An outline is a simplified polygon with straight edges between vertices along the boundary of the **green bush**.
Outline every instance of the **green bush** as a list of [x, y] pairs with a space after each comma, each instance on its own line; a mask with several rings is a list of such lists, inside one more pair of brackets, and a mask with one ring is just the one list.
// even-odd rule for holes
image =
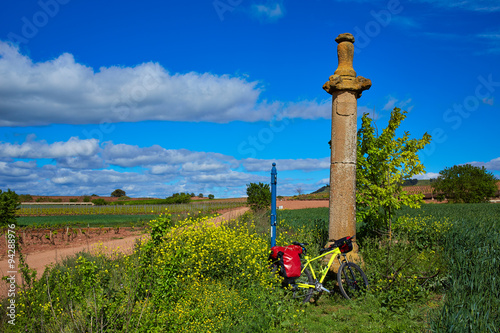
[[34, 200], [32, 196], [29, 194], [23, 194], [19, 195], [19, 201], [22, 202], [32, 202]]
[[92, 202], [94, 205], [102, 206], [100, 205], [107, 205], [107, 203], [103, 198], [99, 198], [97, 199], [93, 199]]
[[271, 204], [271, 193], [269, 184], [265, 184], [258, 182], [260, 183], [253, 183], [247, 184], [246, 192], [248, 197], [247, 202], [250, 206], [252, 210], [257, 211], [267, 209]]
[[20, 204], [19, 196], [14, 192], [9, 189], [5, 192], [0, 191], [0, 226], [4, 226], [9, 224], [16, 223], [17, 213], [17, 209], [19, 208]]
[[189, 203], [191, 200], [191, 198], [190, 194], [184, 193], [176, 193], [171, 196], [172, 197], [168, 197], [165, 199], [165, 203], [168, 204], [178, 204]]

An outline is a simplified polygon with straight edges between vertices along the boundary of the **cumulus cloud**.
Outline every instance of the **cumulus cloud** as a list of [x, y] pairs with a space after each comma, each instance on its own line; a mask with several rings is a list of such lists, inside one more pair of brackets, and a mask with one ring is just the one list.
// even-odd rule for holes
[[[21, 144], [0, 143], [0, 188], [12, 188], [18, 193], [28, 193], [34, 195], [82, 195], [95, 193], [101, 195], [108, 195], [116, 188], [125, 189], [130, 196], [166, 197], [176, 192], [214, 193], [217, 197], [244, 196], [247, 183], [254, 182], [268, 182], [271, 163], [278, 163], [280, 171], [290, 171], [306, 172], [329, 169], [329, 158], [311, 159], [288, 159], [268, 160], [250, 159], [238, 160], [232, 156], [211, 152], [192, 151], [185, 149], [167, 149], [158, 145], [146, 147], [108, 142], [102, 144], [96, 139], [81, 140], [73, 136], [64, 142], [50, 143], [31, 137]], [[281, 185], [281, 193], [293, 194], [295, 180], [289, 179]], [[313, 189], [317, 184], [303, 184], [303, 190]]]
[[465, 164], [470, 164], [474, 166], [480, 167], [484, 166], [487, 170], [494, 171], [500, 171], [500, 157], [496, 158], [495, 158], [487, 162], [480, 162], [476, 161], [467, 163]]
[[331, 119], [331, 99], [325, 99], [318, 103], [317, 101], [303, 101], [292, 103], [288, 103], [282, 106], [282, 110], [278, 116], [276, 120], [281, 120], [285, 118], [294, 119], [292, 118], [311, 119]]
[[[153, 165], [161, 164], [166, 165], [175, 165], [205, 161], [202, 163], [208, 163], [215, 160], [230, 162], [234, 161], [234, 158], [223, 154], [208, 152], [198, 152], [185, 149], [166, 149], [158, 145], [154, 145], [150, 147], [141, 147], [133, 145], [108, 143], [104, 147], [102, 155], [106, 163], [122, 167], [129, 167]], [[193, 169], [195, 164], [188, 166], [188, 170]]]
[[102, 67], [96, 72], [91, 68], [75, 62], [74, 56], [66, 53], [50, 61], [35, 63], [26, 56], [20, 54], [19, 49], [8, 43], [0, 41], [0, 126], [17, 126], [44, 125], [54, 123], [82, 124], [108, 122], [134, 122], [146, 120], [191, 121], [206, 121], [223, 123], [235, 120], [256, 121], [270, 118], [273, 110], [264, 103], [257, 103], [261, 92], [257, 82], [248, 82], [244, 78], [193, 72], [184, 74], [172, 74], [157, 63], [146, 63], [131, 67]]
[[34, 62], [28, 57], [20, 53], [18, 48], [6, 42], [0, 41], [0, 126], [34, 126], [58, 123], [71, 124], [93, 124], [123, 122], [136, 122], [149, 120], [164, 121], [202, 121], [220, 123], [225, 123], [238, 120], [250, 122], [270, 120], [277, 115], [281, 118], [300, 118], [307, 119], [330, 118], [329, 99], [320, 102], [312, 101], [286, 102], [261, 100], [262, 89], [257, 81], [250, 82], [242, 77], [193, 72], [182, 74], [170, 73], [158, 63], [145, 63], [132, 67], [103, 67], [96, 71], [87, 66], [77, 63], [71, 54], [65, 53], [52, 60], [41, 62]]
[[242, 164], [245, 169], [252, 172], [257, 171], [269, 171], [274, 161], [279, 167], [279, 171], [301, 170], [306, 172], [327, 169], [330, 167], [330, 160], [329, 156], [324, 158], [316, 159], [284, 159], [268, 160], [260, 159], [248, 158], [242, 161]]
[[21, 144], [4, 143], [0, 143], [0, 158], [26, 158], [30, 159], [49, 158], [81, 157], [87, 157], [95, 155], [100, 149], [98, 140], [92, 139], [81, 140], [76, 137], [72, 137], [66, 142], [57, 142], [49, 144], [44, 141], [35, 141], [29, 140]]

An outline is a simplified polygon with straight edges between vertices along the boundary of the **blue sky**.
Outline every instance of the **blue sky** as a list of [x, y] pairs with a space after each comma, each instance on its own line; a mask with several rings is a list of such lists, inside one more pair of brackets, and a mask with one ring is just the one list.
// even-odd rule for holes
[[0, 12], [0, 188], [35, 195], [108, 195], [118, 187], [135, 197], [164, 197], [176, 192], [212, 193], [217, 197], [237, 197], [245, 195], [246, 185], [251, 182], [269, 182], [272, 161], [278, 164], [278, 195], [294, 195], [298, 188], [310, 192], [328, 183], [331, 125], [331, 97], [321, 88], [337, 67], [335, 36], [349, 31], [355, 38], [354, 68], [358, 74], [372, 80], [372, 86], [358, 101], [358, 114], [372, 112], [380, 129], [385, 127], [393, 106], [410, 112], [400, 128], [419, 138], [426, 132], [433, 136], [432, 143], [420, 154], [427, 171], [418, 178], [435, 177], [440, 170], [457, 164], [472, 163], [486, 168], [500, 178], [499, 126], [500, 122], [500, 3], [492, 0], [454, 2], [434, 0], [345, 1], [327, 0], [297, 1], [233, 0], [166, 1], [20, 0], [3, 2]]

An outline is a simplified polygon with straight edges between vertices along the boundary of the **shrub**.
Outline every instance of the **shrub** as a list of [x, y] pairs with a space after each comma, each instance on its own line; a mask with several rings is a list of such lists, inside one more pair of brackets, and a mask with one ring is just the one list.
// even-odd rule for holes
[[264, 184], [259, 182], [258, 184], [254, 183], [247, 184], [247, 188], [246, 192], [248, 197], [247, 202], [250, 206], [252, 210], [256, 211], [263, 210], [269, 207], [271, 203], [271, 193], [269, 184]]
[[92, 202], [94, 205], [99, 205], [97, 206], [103, 205], [107, 205], [107, 203], [103, 198], [99, 198], [97, 199], [93, 199]]
[[191, 197], [189, 194], [185, 193], [174, 193], [171, 197], [167, 197], [165, 200], [165, 203], [168, 204], [177, 204], [188, 203], [191, 201]]
[[83, 198], [83, 202], [91, 202], [91, 196], [84, 196]]
[[34, 200], [32, 196], [29, 194], [23, 194], [19, 195], [19, 201], [22, 202], [32, 202]]

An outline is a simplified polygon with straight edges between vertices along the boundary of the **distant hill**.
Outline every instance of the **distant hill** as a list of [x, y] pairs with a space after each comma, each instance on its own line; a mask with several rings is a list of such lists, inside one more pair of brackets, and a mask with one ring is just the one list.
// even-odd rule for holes
[[329, 192], [330, 188], [330, 186], [328, 185], [326, 185], [317, 190], [309, 194], [316, 194], [320, 193]]

